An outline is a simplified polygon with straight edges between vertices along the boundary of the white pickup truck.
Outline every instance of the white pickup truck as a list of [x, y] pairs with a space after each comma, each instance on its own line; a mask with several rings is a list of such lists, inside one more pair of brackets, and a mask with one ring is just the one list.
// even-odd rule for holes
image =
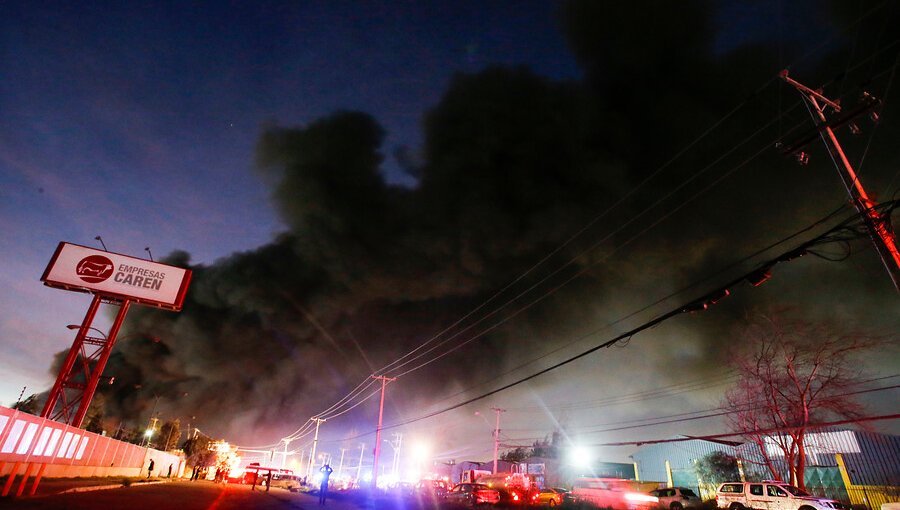
[[815, 497], [798, 488], [781, 481], [766, 480], [762, 482], [727, 482], [720, 485], [717, 491], [716, 498], [718, 508], [732, 510], [845, 510], [845, 505], [835, 500]]

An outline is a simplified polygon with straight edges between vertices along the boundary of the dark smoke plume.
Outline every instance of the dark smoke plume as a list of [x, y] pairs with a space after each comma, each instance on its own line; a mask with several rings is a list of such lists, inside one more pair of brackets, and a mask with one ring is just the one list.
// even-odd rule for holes
[[[565, 2], [560, 18], [585, 74], [584, 82], [556, 82], [522, 68], [492, 67], [455, 77], [441, 100], [424, 117], [425, 140], [415, 188], [390, 187], [382, 177], [384, 129], [366, 113], [339, 112], [298, 127], [268, 126], [260, 136], [256, 152], [260, 177], [273, 184], [272, 203], [289, 229], [258, 250], [233, 254], [209, 266], [191, 265], [188, 253], [171, 253], [166, 262], [192, 267], [196, 274], [183, 312], [176, 314], [143, 309], [131, 311], [127, 329], [163, 339], [160, 344], [144, 338], [121, 343], [106, 369], [118, 382], [107, 389], [107, 416], [145, 420], [156, 396], [166, 416], [192, 416], [205, 430], [243, 442], [274, 442], [349, 391], [374, 370], [420, 344], [518, 277], [603, 211], [613, 209], [512, 290], [511, 297], [549, 274], [537, 291], [497, 315], [497, 320], [582, 271], [581, 276], [510, 322], [394, 386], [395, 415], [415, 416], [420, 407], [505, 371], [614, 320], [808, 224], [847, 199], [825, 153], [818, 145], [811, 149], [819, 168], [799, 167], [776, 151], [772, 142], [807, 115], [801, 107], [754, 133], [800, 101], [795, 91], [771, 79], [784, 64], [773, 49], [761, 45], [715, 50], [714, 10], [708, 2], [587, 2]], [[780, 272], [767, 289], [743, 291], [708, 315], [685, 320], [632, 341], [624, 360], [608, 362], [600, 355], [531, 389], [580, 388], [586, 393], [623, 391], [636, 376], [664, 385], [686, 372], [702, 375], [717, 368], [735, 322], [753, 307], [773, 302], [800, 305], [809, 315], [826, 314], [890, 325], [876, 301], [895, 299], [866, 243], [852, 246], [863, 254], [842, 265], [805, 260]], [[883, 54], [842, 78], [847, 86], [829, 89], [836, 94], [865, 79], [882, 92], [894, 54]], [[848, 57], [843, 46], [804, 62], [805, 82], [826, 83], [832, 63]], [[869, 183], [885, 186], [891, 173], [878, 168], [884, 151], [873, 150], [866, 167]], [[861, 39], [856, 55], [873, 55], [888, 39]], [[688, 144], [741, 103], [742, 108], [697, 145]], [[837, 285], [849, 290], [840, 297], [817, 292]], [[898, 110], [889, 104], [881, 116], [891, 122]], [[371, 420], [346, 426], [368, 432]], [[669, 166], [669, 160], [687, 145], [690, 149]], [[860, 155], [864, 141], [847, 142]], [[574, 263], [552, 276], [551, 271], [574, 259]], [[848, 295], [861, 295], [857, 301], [838, 303]], [[653, 175], [637, 194], [626, 194]]]

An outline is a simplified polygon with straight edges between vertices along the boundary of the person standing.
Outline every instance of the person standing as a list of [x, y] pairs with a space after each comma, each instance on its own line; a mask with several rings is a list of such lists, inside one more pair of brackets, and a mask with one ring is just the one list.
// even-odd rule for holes
[[320, 470], [320, 473], [322, 473], [322, 478], [320, 486], [320, 492], [319, 505], [325, 505], [328, 487], [329, 478], [333, 470], [327, 462]]
[[148, 473], [147, 478], [149, 479], [152, 475], [152, 471], [154, 470], [155, 464], [154, 460], [152, 459], [151, 458], [148, 467]]

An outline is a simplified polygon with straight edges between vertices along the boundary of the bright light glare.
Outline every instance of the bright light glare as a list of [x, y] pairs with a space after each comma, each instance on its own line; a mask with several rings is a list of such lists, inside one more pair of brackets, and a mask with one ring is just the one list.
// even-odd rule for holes
[[416, 460], [419, 461], [426, 460], [430, 453], [430, 448], [428, 444], [421, 442], [414, 445], [413, 454]]
[[581, 467], [590, 467], [593, 459], [593, 452], [587, 448], [582, 446], [577, 446], [572, 448], [569, 454], [569, 459], [572, 464]]
[[153, 430], [151, 429], [147, 429], [144, 434], [145, 436], [149, 438], [150, 437], [153, 435]]
[[640, 493], [629, 493], [631, 492], [625, 494], [625, 499], [632, 501], [658, 503], [658, 498], [654, 496], [649, 495]]

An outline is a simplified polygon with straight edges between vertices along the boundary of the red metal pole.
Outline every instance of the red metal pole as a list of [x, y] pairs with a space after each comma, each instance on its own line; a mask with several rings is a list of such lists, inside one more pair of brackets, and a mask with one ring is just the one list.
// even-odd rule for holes
[[[875, 203], [870, 199], [858, 177], [846, 156], [832, 129], [826, 125], [824, 129], [823, 140], [827, 134], [827, 141], [830, 141], [833, 149], [850, 180], [853, 190], [847, 189], [859, 213], [866, 215], [871, 238], [896, 288], [900, 291], [900, 280], [898, 276], [900, 268], [900, 252], [897, 247], [892, 233], [886, 226], [886, 219], [882, 218], [874, 208]], [[819, 111], [820, 118], [825, 118]], [[855, 197], [853, 191], [857, 192]]]
[[11, 488], [15, 480], [21, 461], [16, 461], [13, 466], [12, 470], [10, 472], [1, 492], [0, 491], [0, 496], [4, 497], [8, 496]]
[[[64, 387], [66, 381], [71, 375], [72, 369], [82, 349], [83, 343], [101, 302], [101, 295], [95, 294], [71, 348], [61, 368], [58, 376], [49, 394], [46, 402], [40, 416], [44, 418], [52, 419], [53, 410], [65, 390]], [[64, 422], [68, 424], [68, 411], [64, 400], [63, 418]]]
[[28, 494], [33, 496], [36, 492], [39, 483], [41, 479], [45, 469], [47, 465], [46, 463], [42, 463], [36, 475], [35, 479], [31, 488]]
[[34, 465], [33, 463], [29, 463], [26, 465], [26, 469], [21, 480], [18, 488], [15, 495], [19, 497], [23, 494], [25, 487], [33, 469]]
[[[865, 215], [865, 223], [877, 251], [896, 289], [900, 291], [900, 256], [895, 237], [889, 226], [890, 218], [884, 218], [874, 209], [875, 203], [870, 199], [825, 117], [824, 110], [826, 106], [840, 112], [840, 105], [822, 95], [819, 91], [813, 90], [789, 77], [786, 69], [780, 75], [782, 79], [793, 86], [807, 98], [816, 113], [810, 112], [820, 129], [820, 135], [833, 159], [838, 171], [841, 175], [854, 206], [861, 215]], [[825, 105], [820, 107], [819, 100]]]
[[376, 435], [376, 441], [374, 453], [373, 471], [372, 478], [372, 487], [377, 489], [377, 476], [378, 462], [381, 446], [381, 437], [385, 388], [387, 382], [395, 380], [395, 378], [388, 378], [384, 376], [377, 377], [373, 376], [373, 378], [382, 380], [382, 385], [380, 401], [379, 416]]
[[130, 300], [124, 300], [121, 304], [114, 322], [107, 337], [100, 356], [91, 372], [91, 376], [85, 387], [78, 411], [70, 424], [75, 427], [80, 427], [95, 392], [100, 377], [110, 355], [120, 329], [130, 304]]

